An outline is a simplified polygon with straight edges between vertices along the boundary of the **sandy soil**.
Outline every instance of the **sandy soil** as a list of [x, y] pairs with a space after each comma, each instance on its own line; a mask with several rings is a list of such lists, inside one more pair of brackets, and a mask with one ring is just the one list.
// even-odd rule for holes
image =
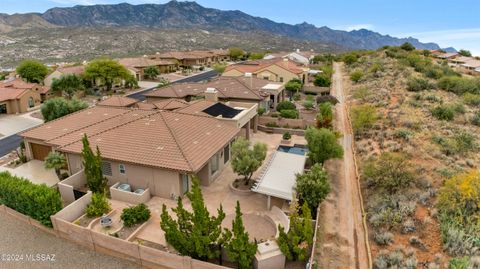
[[368, 267], [368, 262], [365, 241], [365, 233], [362, 224], [361, 202], [360, 202], [352, 148], [352, 141], [353, 137], [347, 116], [347, 105], [343, 87], [343, 73], [341, 64], [335, 63], [331, 94], [337, 98], [339, 102], [335, 107], [335, 126], [343, 135], [340, 142], [345, 150], [343, 159], [330, 161], [326, 165], [328, 171], [331, 176], [332, 191], [321, 206], [319, 219], [323, 221], [319, 226], [316, 253], [317, 261], [321, 268], [337, 269], [356, 268], [362, 269]]

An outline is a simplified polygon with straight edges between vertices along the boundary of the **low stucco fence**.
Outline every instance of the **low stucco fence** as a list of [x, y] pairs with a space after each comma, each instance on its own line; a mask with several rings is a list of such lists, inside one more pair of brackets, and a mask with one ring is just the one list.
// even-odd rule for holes
[[283, 134], [287, 132], [293, 135], [303, 136], [305, 135], [305, 131], [300, 129], [292, 129], [273, 127], [269, 127], [262, 125], [258, 125], [258, 130], [268, 133]]
[[273, 123], [277, 125], [279, 127], [283, 127], [288, 126], [287, 130], [288, 129], [296, 129], [294, 128], [304, 129], [308, 127], [309, 126], [307, 122], [305, 120], [301, 119], [291, 119], [276, 117], [262, 116], [260, 117], [259, 118], [259, 124], [261, 125], [268, 126], [268, 125]]
[[145, 203], [149, 201], [151, 197], [150, 191], [149, 188], [145, 189], [143, 193], [142, 194], [138, 194], [133, 192], [126, 191], [118, 189], [118, 186], [122, 183], [118, 182], [116, 183], [110, 187], [110, 194], [112, 199], [115, 200], [121, 201], [136, 205], [141, 203]]
[[58, 188], [59, 191], [63, 200], [66, 204], [69, 204], [75, 201], [74, 189], [83, 189], [86, 183], [86, 179], [85, 177], [84, 170], [83, 169], [78, 172], [63, 180], [57, 184]]

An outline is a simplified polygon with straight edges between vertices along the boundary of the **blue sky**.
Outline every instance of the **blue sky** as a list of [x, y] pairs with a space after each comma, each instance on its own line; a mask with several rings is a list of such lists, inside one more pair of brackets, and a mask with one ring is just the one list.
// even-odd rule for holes
[[[252, 15], [264, 17], [280, 22], [284, 22], [294, 24], [306, 21], [317, 26], [327, 26], [335, 29], [350, 30], [364, 28], [398, 37], [414, 36], [424, 42], [437, 42], [443, 47], [453, 46], [458, 49], [463, 48], [471, 50], [475, 55], [480, 55], [480, 0], [459, 0], [455, 1], [433, 0], [339, 0], [333, 1], [317, 0], [198, 0], [197, 2], [203, 6], [227, 10], [240, 10]], [[150, 3], [164, 3], [168, 0], [1, 0], [0, 13], [10, 13], [43, 12], [49, 8], [57, 6], [72, 6], [78, 4], [86, 5], [128, 2], [133, 4]]]

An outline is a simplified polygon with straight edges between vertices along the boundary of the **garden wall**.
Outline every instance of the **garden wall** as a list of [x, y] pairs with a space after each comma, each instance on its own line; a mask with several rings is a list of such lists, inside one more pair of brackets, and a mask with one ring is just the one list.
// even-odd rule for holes
[[281, 127], [287, 126], [291, 127], [286, 129], [293, 129], [296, 127], [303, 129], [307, 127], [308, 127], [308, 125], [306, 121], [302, 119], [294, 119], [280, 118], [264, 116], [260, 116], [262, 117], [259, 117], [259, 124], [262, 125], [267, 126], [268, 123], [274, 123]]
[[117, 188], [119, 184], [121, 184], [122, 183], [118, 182], [116, 183], [110, 187], [110, 189], [111, 199], [121, 201], [136, 205], [141, 203], [145, 203], [149, 201], [151, 197], [150, 191], [148, 187], [142, 194], [137, 194], [133, 192], [129, 192], [121, 190]]
[[74, 193], [73, 189], [82, 189], [86, 183], [86, 179], [85, 177], [84, 170], [83, 169], [78, 172], [74, 174], [62, 181], [57, 184], [58, 185], [58, 189], [64, 202], [67, 204], [69, 204], [75, 201]]

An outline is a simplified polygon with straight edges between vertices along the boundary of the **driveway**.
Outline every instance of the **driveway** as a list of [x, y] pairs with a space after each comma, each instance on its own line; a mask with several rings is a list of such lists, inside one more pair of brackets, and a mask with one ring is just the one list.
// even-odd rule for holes
[[32, 112], [27, 113], [19, 115], [0, 115], [0, 138], [9, 136], [25, 130], [33, 127], [43, 123], [43, 120], [31, 117], [30, 115]]
[[4, 166], [0, 166], [0, 172], [7, 171], [16, 176], [25, 178], [34, 183], [39, 184], [43, 183], [50, 187], [53, 186], [59, 182], [59, 180], [56, 174], [52, 168], [48, 170], [44, 168], [44, 162], [37, 160], [31, 160], [26, 163], [14, 168], [8, 168]]

